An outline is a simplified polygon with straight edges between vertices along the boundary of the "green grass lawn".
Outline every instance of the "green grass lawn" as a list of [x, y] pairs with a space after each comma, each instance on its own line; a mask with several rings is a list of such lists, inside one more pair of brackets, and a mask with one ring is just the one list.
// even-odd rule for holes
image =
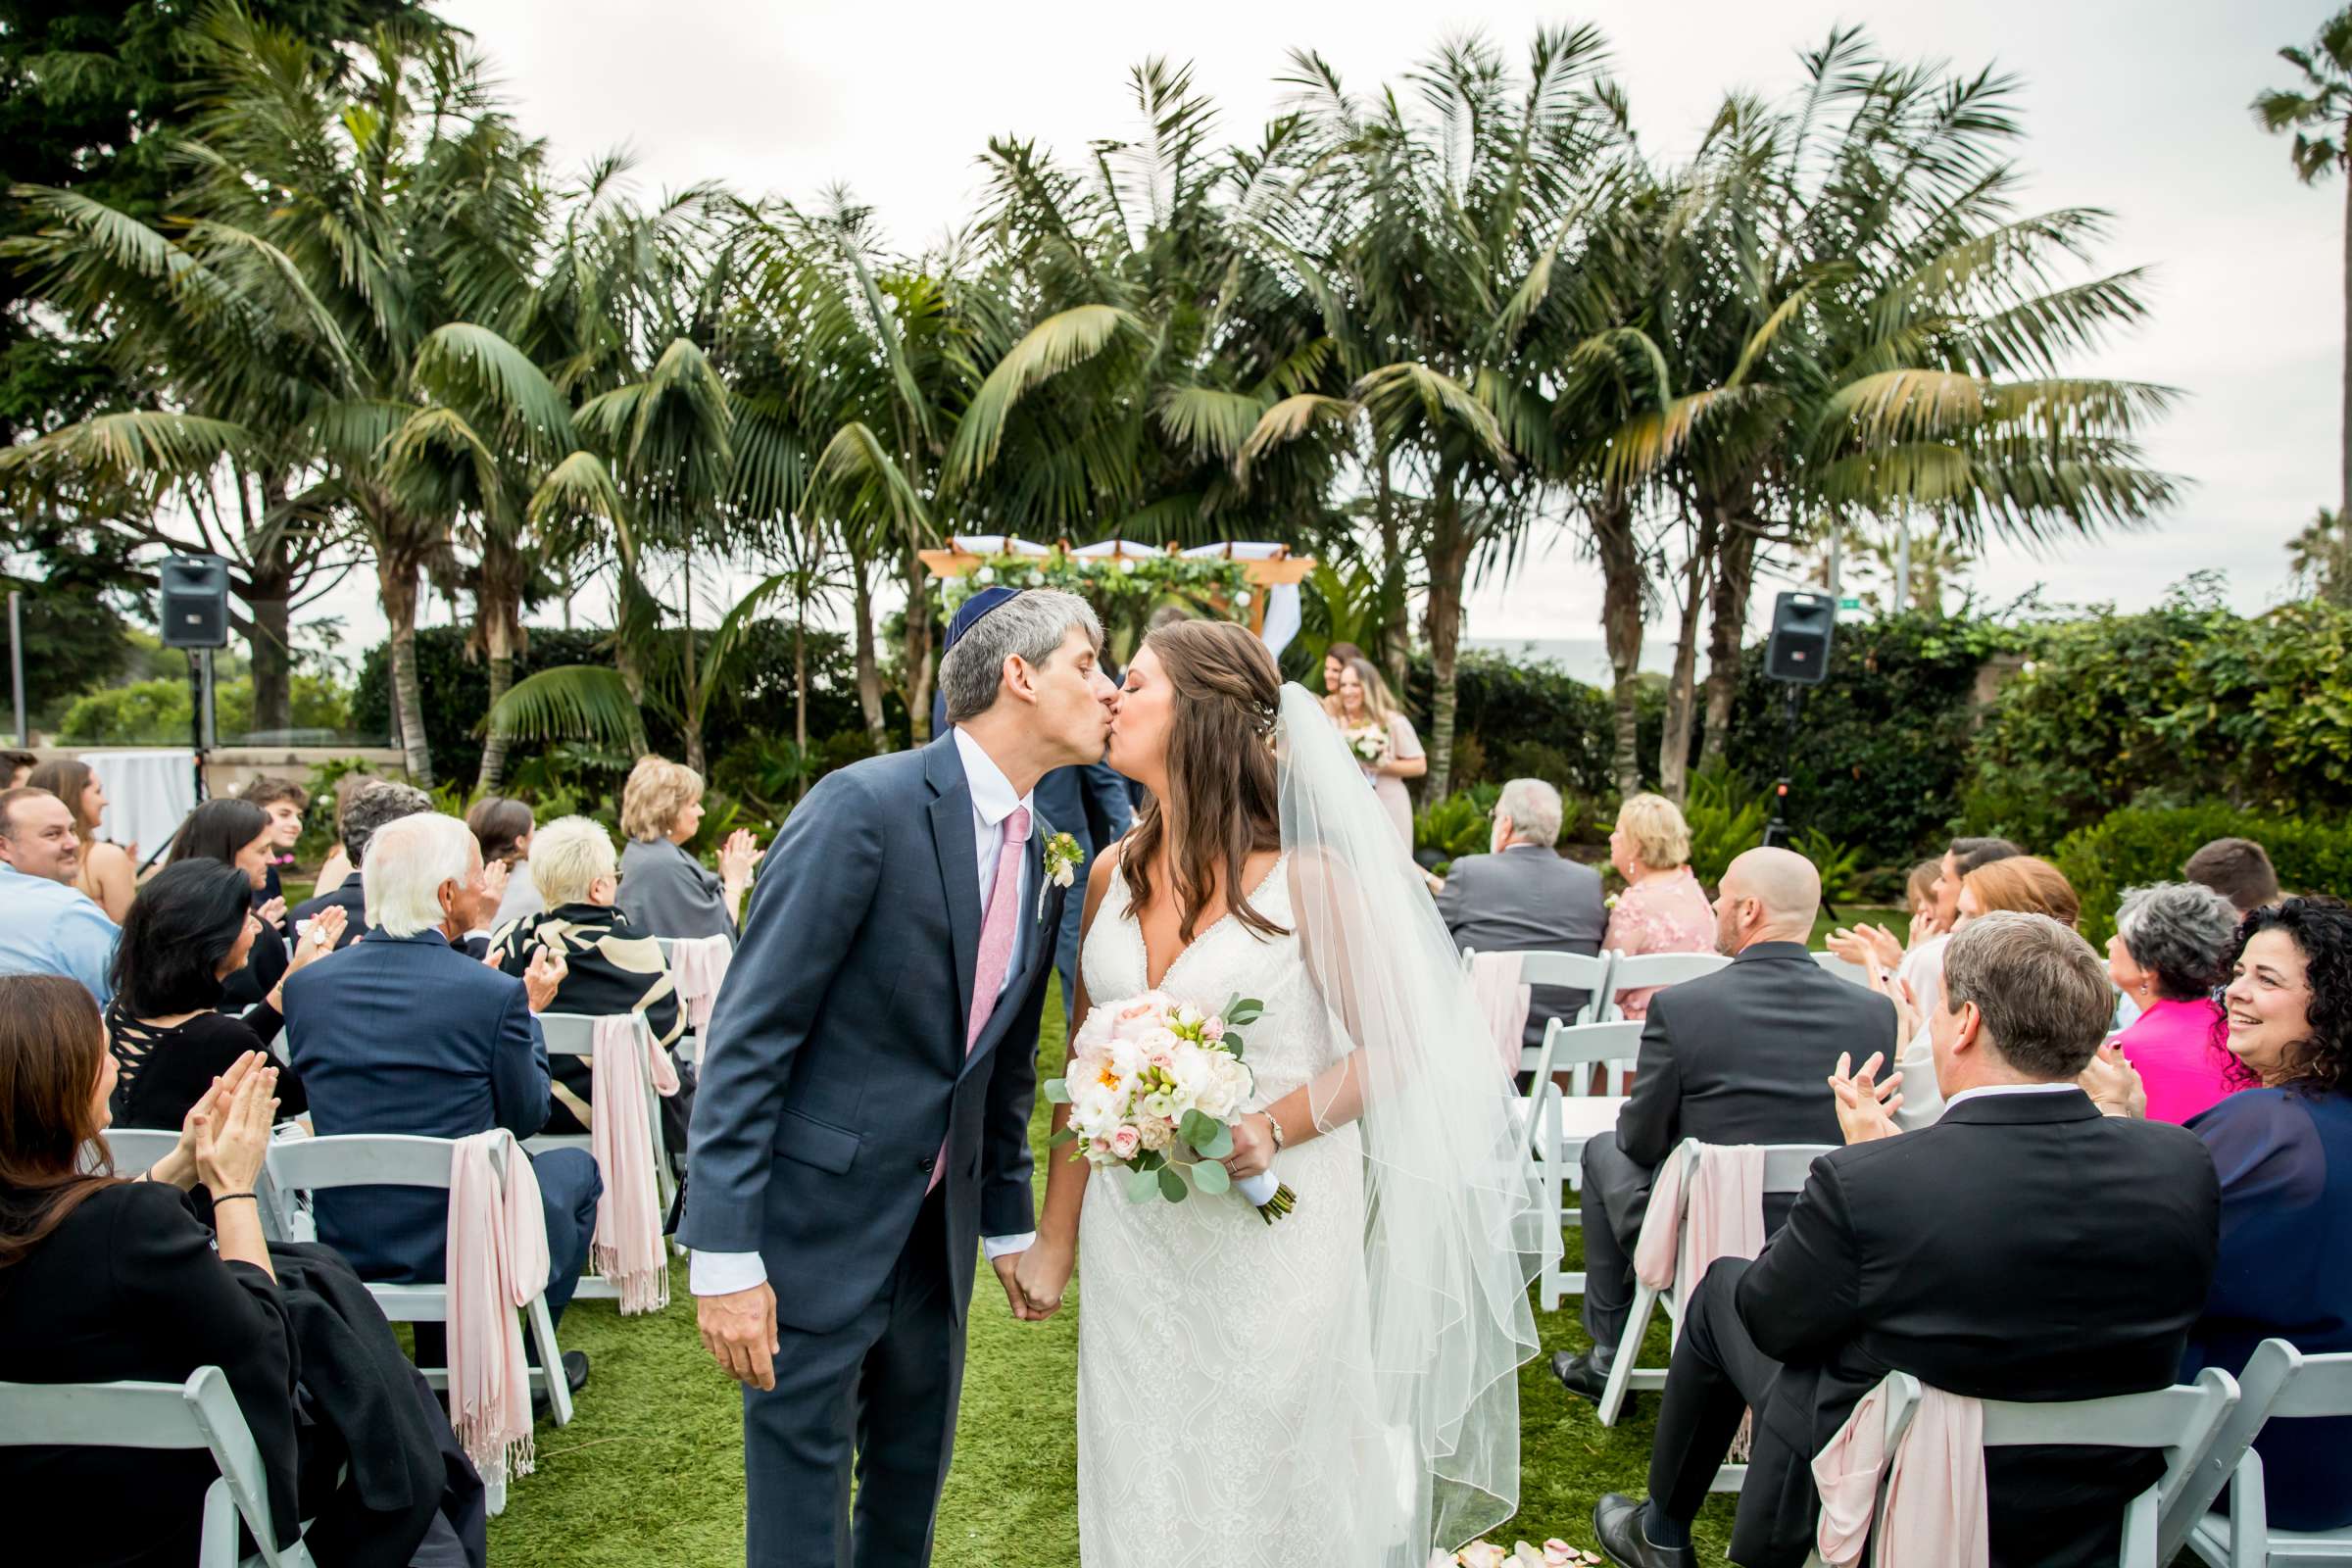
[[[490, 1525], [491, 1561], [499, 1568], [573, 1568], [742, 1562], [740, 1396], [709, 1360], [696, 1335], [685, 1262], [673, 1265], [673, 1301], [664, 1313], [623, 1321], [611, 1301], [578, 1302], [564, 1319], [562, 1342], [592, 1356], [592, 1375], [568, 1428], [538, 1427], [538, 1471], [512, 1486], [508, 1512]], [[1079, 1293], [1057, 1317], [1042, 1325], [1014, 1322], [992, 1276], [983, 1267], [972, 1304], [967, 1367], [954, 1465], [941, 1507], [935, 1561], [944, 1568], [1076, 1564], [1074, 1395]], [[1657, 1398], [1649, 1394], [1616, 1429], [1602, 1428], [1590, 1405], [1565, 1396], [1545, 1368], [1550, 1350], [1588, 1345], [1571, 1299], [1563, 1311], [1538, 1315], [1544, 1353], [1522, 1370], [1522, 1496], [1520, 1516], [1495, 1539], [1559, 1537], [1590, 1548], [1592, 1501], [1604, 1491], [1643, 1492]], [[1728, 1540], [1732, 1500], [1712, 1498], [1696, 1532], [1701, 1549], [1719, 1561]], [[1040, 1057], [1057, 1071], [1063, 1048], [1059, 1006], [1050, 999]], [[1048, 1106], [1041, 1101], [1032, 1127], [1042, 1185]], [[1662, 1366], [1667, 1344], [1661, 1318], [1647, 1358]]]

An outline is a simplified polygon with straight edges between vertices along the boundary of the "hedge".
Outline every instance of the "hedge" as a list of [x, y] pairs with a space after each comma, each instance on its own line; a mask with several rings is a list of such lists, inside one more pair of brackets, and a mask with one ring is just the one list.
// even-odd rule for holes
[[2279, 817], [2250, 813], [2219, 802], [2172, 808], [2124, 808], [2064, 838], [2053, 858], [2082, 900], [2082, 929], [2095, 945], [2103, 946], [2114, 930], [2114, 915], [2123, 891], [2135, 886], [2181, 880], [2181, 865], [2196, 849], [2219, 837], [2243, 837], [2262, 844], [2271, 857], [2284, 891], [2341, 896], [2352, 887], [2352, 820]]
[[[750, 626], [705, 717], [705, 755], [715, 763], [739, 743], [759, 737], [791, 736], [794, 726], [794, 682], [791, 623], [767, 618]], [[426, 734], [436, 779], [470, 784], [478, 770], [482, 741], [476, 730], [489, 706], [487, 662], [466, 657], [463, 629], [433, 626], [416, 632], [417, 672], [424, 698]], [[835, 736], [863, 729], [846, 637], [812, 628], [807, 640], [810, 678], [809, 728], [812, 749]], [[515, 679], [557, 664], [610, 664], [610, 632], [595, 628], [533, 628], [526, 651], [515, 660]], [[388, 645], [378, 643], [365, 657], [352, 702], [352, 722], [364, 732], [389, 734]], [[645, 711], [649, 743], [663, 756], [683, 757], [683, 739], [676, 725], [651, 702]], [[885, 717], [903, 741], [907, 729], [899, 698], [885, 691]], [[518, 766], [536, 748], [518, 747], [514, 757]]]

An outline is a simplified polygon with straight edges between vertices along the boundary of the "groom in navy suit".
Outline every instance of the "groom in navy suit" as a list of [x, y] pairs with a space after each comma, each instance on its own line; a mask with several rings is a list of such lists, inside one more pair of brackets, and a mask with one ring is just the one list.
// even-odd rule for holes
[[705, 1346], [746, 1387], [747, 1557], [753, 1568], [900, 1568], [926, 1563], [953, 1441], [975, 1256], [983, 1241], [1016, 1316], [1028, 1316], [1011, 1273], [1034, 1229], [1029, 1140], [1039, 1020], [1066, 895], [1046, 863], [1054, 825], [1037, 816], [1033, 791], [1050, 769], [1101, 760], [1118, 694], [1100, 669], [1102, 627], [1083, 600], [1059, 592], [988, 589], [967, 602], [951, 625], [939, 674], [952, 727], [923, 749], [868, 760], [826, 776], [795, 810], [771, 849], [707, 1039], [683, 1228]]

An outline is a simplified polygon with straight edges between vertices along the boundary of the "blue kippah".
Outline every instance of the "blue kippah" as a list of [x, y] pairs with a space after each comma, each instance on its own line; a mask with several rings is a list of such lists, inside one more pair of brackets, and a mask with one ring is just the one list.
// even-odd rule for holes
[[991, 586], [974, 594], [963, 602], [950, 621], [942, 649], [942, 657], [974, 625], [992, 612], [1019, 594], [1020, 590], [1003, 586]]

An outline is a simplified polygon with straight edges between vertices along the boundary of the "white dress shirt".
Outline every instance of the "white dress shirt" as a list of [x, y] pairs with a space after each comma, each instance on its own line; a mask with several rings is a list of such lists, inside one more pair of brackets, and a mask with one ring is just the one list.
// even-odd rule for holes
[[[1016, 795], [1009, 780], [974, 738], [959, 726], [952, 730], [971, 797], [979, 897], [984, 918], [1004, 842], [1004, 822], [1017, 808], [1029, 810], [1032, 843], [1042, 829], [1035, 812], [1034, 794]], [[759, 1252], [709, 1252], [697, 1250], [690, 1255], [690, 1290], [699, 1296], [730, 1294], [756, 1287], [767, 1278]], [[1021, 956], [1033, 921], [1020, 917], [1026, 906], [1016, 906], [1013, 947], [997, 997], [1001, 1001], [1021, 967]], [[989, 1259], [1024, 1251], [1035, 1242], [1035, 1232], [1011, 1236], [983, 1238], [983, 1250]], [[1018, 896], [1025, 901], [1035, 899], [1036, 893], [1025, 870]]]
[[1979, 1086], [1960, 1092], [1945, 1102], [1945, 1110], [1973, 1099], [2009, 1095], [2055, 1093], [2080, 1090], [2077, 1082], [2068, 1081], [1996, 1084]]

